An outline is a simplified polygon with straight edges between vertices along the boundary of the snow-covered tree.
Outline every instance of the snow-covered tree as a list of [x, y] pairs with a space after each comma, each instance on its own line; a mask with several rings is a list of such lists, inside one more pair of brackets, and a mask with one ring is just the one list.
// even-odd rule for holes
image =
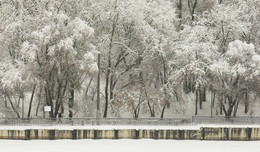
[[[3, 113], [7, 116], [24, 117], [25, 113], [29, 119], [33, 115], [34, 109], [37, 116], [41, 114], [42, 106], [48, 105], [52, 107], [50, 116], [55, 117], [59, 111], [69, 117], [78, 116], [96, 116], [96, 93], [101, 94], [101, 111], [104, 117], [122, 117], [130, 115], [134, 117], [173, 117], [174, 112], [180, 115], [187, 109], [195, 109], [195, 115], [208, 110], [209, 102], [201, 103], [211, 98], [214, 108], [221, 114], [228, 116], [239, 114], [243, 103], [245, 107], [244, 113], [248, 113], [253, 96], [259, 95], [259, 57], [260, 51], [259, 36], [259, 10], [260, 2], [252, 0], [206, 0], [200, 1], [196, 0], [178, 1], [166, 0], [52, 0], [1, 0], [0, 5], [0, 102], [0, 108], [5, 109]], [[95, 73], [97, 69], [96, 61], [97, 53], [101, 53], [101, 64], [100, 68], [101, 78], [101, 89], [98, 93]], [[25, 106], [19, 104], [25, 102]]]
[[[210, 65], [210, 70], [212, 75], [216, 81], [213, 80], [214, 83], [212, 83], [213, 87], [217, 92], [220, 96], [221, 107], [223, 110], [226, 116], [231, 116], [231, 115], [235, 116], [239, 105], [239, 103], [242, 99], [247, 100], [248, 93], [252, 90], [249, 90], [250, 73], [251, 69], [251, 64], [255, 64], [256, 60], [253, 60], [254, 57], [258, 56], [255, 51], [255, 48], [253, 44], [248, 44], [239, 40], [234, 41], [229, 43], [228, 48], [225, 54], [217, 61]], [[247, 102], [249, 101], [244, 101]]]

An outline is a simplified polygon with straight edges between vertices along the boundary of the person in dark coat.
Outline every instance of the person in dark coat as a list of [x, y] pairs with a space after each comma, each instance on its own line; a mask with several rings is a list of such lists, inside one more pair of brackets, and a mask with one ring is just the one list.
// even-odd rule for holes
[[62, 119], [61, 121], [62, 117], [62, 114], [60, 113], [58, 113], [58, 122], [61, 123], [62, 123]]

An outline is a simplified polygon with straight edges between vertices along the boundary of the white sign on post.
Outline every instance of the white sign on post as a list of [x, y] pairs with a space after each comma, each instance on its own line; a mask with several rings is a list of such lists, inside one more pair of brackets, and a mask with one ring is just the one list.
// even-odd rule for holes
[[44, 106], [44, 111], [46, 112], [50, 112], [51, 110], [51, 106]]

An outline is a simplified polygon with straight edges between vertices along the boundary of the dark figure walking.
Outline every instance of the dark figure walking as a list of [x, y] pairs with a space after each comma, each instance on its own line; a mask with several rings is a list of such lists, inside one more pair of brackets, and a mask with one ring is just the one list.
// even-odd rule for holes
[[62, 119], [61, 121], [62, 117], [62, 114], [60, 113], [58, 113], [58, 123], [62, 123]]

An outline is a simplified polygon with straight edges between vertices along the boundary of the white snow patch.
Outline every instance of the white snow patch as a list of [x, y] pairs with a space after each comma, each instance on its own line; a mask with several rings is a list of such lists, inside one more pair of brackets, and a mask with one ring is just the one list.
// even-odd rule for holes
[[155, 129], [159, 130], [160, 129], [185, 130], [198, 130], [202, 127], [222, 128], [260, 128], [260, 125], [218, 125], [210, 124], [207, 124], [203, 125], [196, 125], [178, 126], [136, 126], [127, 126], [119, 125], [115, 126], [111, 125], [94, 125], [76, 126], [0, 126], [0, 130], [17, 130], [36, 129], [50, 129], [65, 130], [84, 129], [91, 129], [104, 130], [123, 129], [149, 129]]
[[1, 151], [16, 152], [20, 151], [31, 152], [60, 152], [58, 151], [67, 152], [80, 151], [111, 152], [109, 151], [118, 152], [142, 152], [146, 151], [151, 152], [187, 152], [231, 152], [229, 151], [238, 152], [258, 152], [260, 147], [260, 141], [247, 142], [245, 141], [199, 141], [181, 140], [183, 141], [175, 140], [150, 140], [145, 139], [139, 140], [130, 140], [126, 139], [120, 140], [92, 140], [86, 139], [88, 140], [33, 140], [29, 141], [11, 140], [0, 140]]

